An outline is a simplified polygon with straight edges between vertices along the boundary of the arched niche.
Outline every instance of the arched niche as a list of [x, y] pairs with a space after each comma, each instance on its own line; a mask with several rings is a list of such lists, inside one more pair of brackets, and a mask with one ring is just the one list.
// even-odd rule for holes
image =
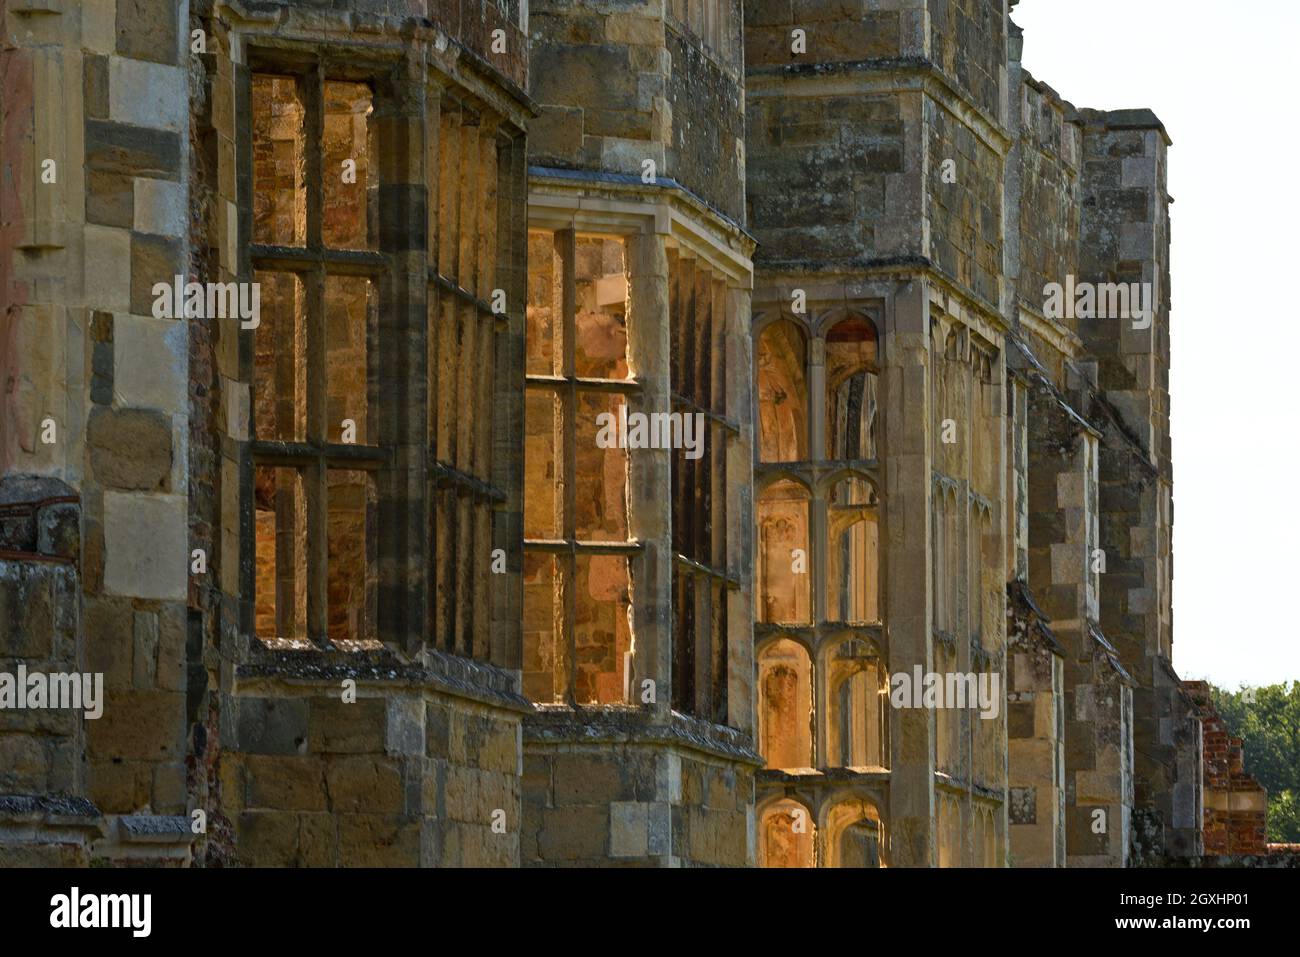
[[759, 744], [768, 768], [803, 768], [814, 766], [811, 727], [813, 708], [813, 666], [807, 650], [799, 643], [788, 638], [782, 638], [765, 645], [759, 652], [757, 664], [759, 696]]
[[758, 863], [760, 867], [783, 868], [810, 868], [815, 866], [814, 848], [815, 836], [815, 826], [808, 809], [798, 802], [791, 799], [780, 799], [766, 806], [760, 813]]
[[780, 319], [769, 324], [759, 333], [756, 354], [758, 403], [759, 458], [761, 462], [789, 462], [804, 461], [809, 458], [808, 439], [807, 341], [802, 329], [790, 320]]
[[824, 866], [835, 868], [873, 868], [886, 866], [886, 843], [885, 826], [878, 809], [873, 803], [859, 798], [849, 798], [830, 807], [825, 816], [823, 855]]
[[830, 326], [825, 338], [826, 412], [826, 455], [830, 460], [868, 460], [877, 458], [878, 425], [880, 406], [877, 332], [871, 320], [859, 315], [849, 315]]
[[807, 487], [792, 479], [778, 479], [759, 492], [756, 511], [758, 530], [756, 600], [756, 621], [764, 623], [808, 624], [811, 620], [811, 552], [809, 528], [811, 495]]
[[880, 657], [869, 643], [860, 639], [849, 639], [834, 647], [827, 656], [825, 688], [828, 700], [825, 707], [826, 720], [827, 764], [834, 767], [877, 768], [886, 766], [888, 714], [887, 676]]

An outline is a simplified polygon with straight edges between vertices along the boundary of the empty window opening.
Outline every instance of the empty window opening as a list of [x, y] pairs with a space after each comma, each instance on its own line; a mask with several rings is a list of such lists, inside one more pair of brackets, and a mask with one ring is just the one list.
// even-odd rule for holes
[[860, 768], [886, 768], [888, 716], [887, 679], [880, 659], [864, 640], [850, 640], [839, 645], [830, 660], [827, 676], [828, 702], [827, 742], [832, 766]]
[[815, 829], [811, 814], [805, 806], [793, 800], [784, 799], [775, 802], [763, 811], [760, 825], [759, 866], [773, 868], [811, 868], [815, 866]]
[[677, 249], [669, 249], [670, 387], [673, 412], [692, 423], [693, 448], [684, 441], [674, 449], [672, 460], [672, 534], [675, 568], [673, 600], [673, 708], [679, 711], [722, 724], [728, 722], [728, 637], [731, 601], [739, 583], [728, 566], [728, 502], [734, 493], [727, 481], [728, 455], [740, 432], [733, 412], [727, 405], [728, 329], [736, 321], [727, 284], [708, 264]]
[[[252, 574], [257, 637], [281, 647], [377, 647], [377, 515], [374, 473], [388, 458], [376, 444], [376, 357], [378, 301], [375, 279], [385, 267], [382, 257], [343, 266], [337, 254], [376, 220], [366, 214], [369, 169], [375, 153], [370, 123], [372, 93], [369, 85], [323, 80], [317, 70], [304, 78], [254, 74], [251, 85], [253, 220], [253, 279], [260, 284], [261, 312], [253, 337], [251, 458], [254, 466], [253, 534], [256, 566]], [[339, 149], [360, 162], [358, 180], [328, 164]], [[307, 170], [326, 162], [326, 175], [313, 179]]]
[[885, 845], [884, 827], [879, 812], [873, 804], [864, 800], [850, 799], [834, 806], [826, 813], [824, 859], [824, 866], [836, 868], [884, 867], [882, 851]]
[[758, 533], [757, 620], [764, 623], [772, 622], [806, 624], [811, 622], [811, 582], [809, 527], [810, 495], [806, 487], [792, 480], [784, 479], [775, 482], [759, 495], [757, 514]]
[[809, 458], [808, 439], [807, 343], [799, 327], [787, 320], [778, 320], [765, 328], [759, 337], [756, 353], [760, 452], [760, 462], [790, 462], [805, 461]]
[[851, 623], [875, 623], [879, 621], [879, 504], [874, 487], [862, 478], [847, 478], [835, 484], [828, 505], [828, 551], [826, 615], [829, 620]]
[[758, 664], [759, 692], [759, 742], [768, 768], [788, 769], [814, 767], [812, 737], [813, 707], [813, 678], [811, 661], [807, 652], [799, 642], [784, 638], [767, 645], [760, 654]]
[[827, 458], [834, 460], [874, 460], [877, 456], [878, 382], [876, 333], [873, 324], [865, 318], [853, 317], [839, 321], [826, 336], [826, 416]]

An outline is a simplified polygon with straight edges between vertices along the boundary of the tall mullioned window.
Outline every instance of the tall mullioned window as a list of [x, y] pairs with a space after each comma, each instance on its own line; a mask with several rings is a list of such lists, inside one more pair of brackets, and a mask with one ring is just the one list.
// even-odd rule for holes
[[[881, 407], [879, 339], [874, 321], [863, 312], [836, 306], [820, 312], [810, 307], [806, 312], [758, 319], [754, 348], [757, 398], [755, 621], [758, 646], [760, 743], [769, 768], [828, 767], [878, 768], [888, 766], [887, 678], [881, 653], [884, 615], [880, 587], [881, 501], [879, 473], [885, 432]], [[871, 857], [864, 831], [856, 824], [848, 831], [854, 848], [846, 857]]]
[[[327, 78], [317, 69], [303, 76], [257, 74], [252, 79], [253, 278], [260, 286], [262, 315], [253, 333], [252, 446], [255, 543], [255, 624], [257, 637], [282, 646], [374, 644], [376, 637], [376, 491], [372, 475], [389, 457], [377, 443], [376, 419], [378, 308], [376, 281], [390, 263], [377, 249], [376, 174], [378, 159], [372, 121], [372, 88], [366, 84]], [[322, 168], [339, 170], [339, 175], [321, 176]]]
[[601, 438], [602, 427], [619, 420], [638, 387], [628, 367], [628, 284], [626, 243], [618, 236], [580, 235], [571, 230], [530, 232], [527, 322], [524, 536], [524, 690], [534, 701], [576, 704], [610, 704], [626, 700], [625, 677], [632, 648], [630, 557], [639, 549], [629, 536], [628, 450]]
[[727, 334], [732, 317], [727, 282], [700, 260], [670, 249], [668, 258], [672, 410], [700, 425], [694, 447], [674, 450], [672, 528], [675, 571], [673, 586], [673, 709], [722, 724], [727, 722], [728, 620], [731, 591], [738, 585], [728, 572], [728, 450], [739, 434], [734, 409], [728, 408]]
[[[522, 413], [518, 371], [500, 343], [508, 339], [512, 314], [522, 328], [522, 302], [508, 302], [512, 262], [522, 262], [522, 232], [514, 236], [524, 192], [509, 185], [522, 177], [522, 141], [483, 105], [457, 95], [454, 84], [428, 83], [423, 117], [394, 108], [414, 93], [394, 90], [392, 76], [335, 75], [333, 62], [257, 49], [247, 103], [250, 223], [249, 269], [260, 290], [261, 320], [251, 334], [251, 496], [253, 631], [272, 647], [365, 649], [396, 642], [514, 666], [518, 651], [494, 629], [497, 538], [507, 541], [501, 514], [519, 477], [494, 454], [495, 445]], [[408, 148], [412, 141], [426, 144], [423, 154]]]

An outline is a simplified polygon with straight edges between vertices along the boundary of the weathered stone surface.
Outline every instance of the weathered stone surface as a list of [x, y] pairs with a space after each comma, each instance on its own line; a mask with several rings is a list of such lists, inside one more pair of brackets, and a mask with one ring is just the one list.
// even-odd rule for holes
[[88, 119], [86, 123], [86, 168], [100, 172], [178, 180], [180, 165], [180, 137], [176, 132], [148, 129], [115, 122]]
[[176, 64], [179, 54], [179, 10], [171, 0], [116, 0], [116, 51], [123, 56], [165, 64]]
[[174, 283], [176, 276], [185, 274], [182, 244], [180, 240], [134, 232], [131, 237], [130, 311], [137, 315], [154, 315], [154, 304], [157, 298], [153, 290], [156, 283]]
[[183, 321], [148, 319], [124, 315], [115, 321], [113, 346], [115, 355], [114, 388], [119, 402], [134, 409], [151, 409], [170, 414], [184, 414], [187, 410], [188, 358], [188, 325]]
[[169, 490], [172, 465], [172, 422], [170, 416], [144, 409], [123, 409], [95, 408], [90, 415], [87, 435], [91, 466], [97, 479], [107, 487], [127, 490], [164, 491]]

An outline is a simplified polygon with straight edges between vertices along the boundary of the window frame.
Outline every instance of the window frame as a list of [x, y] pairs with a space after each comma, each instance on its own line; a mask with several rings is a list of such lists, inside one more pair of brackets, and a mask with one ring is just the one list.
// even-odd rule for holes
[[[367, 443], [350, 444], [328, 440], [328, 407], [326, 285], [330, 276], [362, 277], [376, 287], [397, 269], [397, 255], [380, 249], [358, 250], [325, 246], [323, 221], [324, 199], [323, 173], [326, 82], [364, 83], [370, 87], [373, 103], [387, 91], [381, 70], [327, 69], [323, 55], [281, 57], [260, 50], [248, 69], [248, 82], [241, 92], [237, 134], [244, 138], [242, 153], [241, 201], [246, 281], [255, 282], [257, 273], [291, 274], [302, 285], [304, 323], [302, 349], [305, 353], [305, 433], [301, 441], [257, 437], [255, 414], [250, 411], [244, 466], [250, 483], [258, 467], [290, 468], [300, 474], [305, 501], [304, 534], [306, 545], [306, 635], [263, 639], [249, 621], [248, 635], [273, 647], [298, 647], [304, 638], [310, 647], [331, 651], [337, 647], [329, 636], [328, 594], [329, 574], [329, 472], [361, 471], [373, 476], [394, 461], [394, 448], [378, 442], [375, 430], [367, 429]], [[302, 246], [256, 242], [253, 234], [254, 178], [253, 168], [254, 128], [252, 85], [258, 75], [294, 80], [303, 109], [305, 231]], [[375, 380], [382, 323], [376, 314], [373, 329], [367, 331], [367, 391]], [[252, 336], [241, 337], [241, 368], [253, 402], [256, 386]], [[241, 568], [242, 593], [249, 598], [250, 616], [256, 601], [256, 557]], [[251, 494], [246, 498], [248, 551], [255, 549], [254, 507]], [[367, 186], [383, 183], [375, 157], [369, 157]], [[361, 641], [380, 640], [379, 621], [373, 621]], [[368, 400], [367, 415], [374, 418], [378, 411]], [[380, 222], [366, 226], [379, 236]], [[378, 131], [372, 131], [372, 143], [378, 146]]]
[[[624, 270], [628, 271], [627, 235], [617, 232], [529, 225], [529, 233], [549, 233], [561, 268], [561, 297], [558, 327], [552, 326], [553, 350], [558, 346], [559, 372], [555, 371], [554, 356], [550, 374], [524, 373], [525, 408], [530, 397], [541, 392], [551, 396], [558, 420], [556, 430], [562, 437], [561, 448], [552, 451], [558, 470], [555, 483], [563, 489], [559, 538], [522, 538], [523, 557], [546, 555], [554, 558], [557, 578], [552, 582], [563, 594], [564, 602], [554, 620], [559, 633], [553, 634], [552, 700], [541, 704], [603, 706], [613, 703], [626, 703], [629, 695], [624, 664], [624, 692], [622, 702], [579, 702], [577, 684], [577, 574], [579, 557], [622, 556], [626, 561], [629, 591], [634, 590], [632, 557], [644, 553], [644, 545], [632, 538], [632, 517], [629, 512], [626, 541], [583, 540], [577, 536], [577, 414], [579, 393], [622, 395], [629, 410], [644, 388], [630, 367], [627, 379], [579, 376], [576, 371], [577, 337], [577, 248], [579, 239], [618, 240], [624, 244]], [[629, 454], [627, 481], [632, 482], [631, 458]], [[629, 613], [635, 605], [635, 597], [629, 597]], [[633, 320], [630, 309], [625, 321], [629, 326]]]

